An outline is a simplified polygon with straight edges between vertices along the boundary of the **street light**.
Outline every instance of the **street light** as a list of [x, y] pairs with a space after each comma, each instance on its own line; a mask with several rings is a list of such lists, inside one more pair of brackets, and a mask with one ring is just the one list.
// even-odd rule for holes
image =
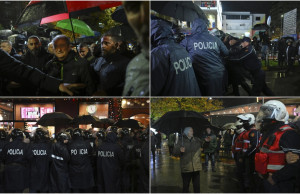
[[281, 36], [283, 36], [283, 17], [285, 16], [281, 15]]

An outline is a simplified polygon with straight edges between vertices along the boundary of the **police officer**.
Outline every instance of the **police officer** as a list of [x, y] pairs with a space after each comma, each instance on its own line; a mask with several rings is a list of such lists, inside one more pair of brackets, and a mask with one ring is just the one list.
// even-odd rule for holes
[[117, 143], [117, 137], [116, 133], [112, 132], [109, 132], [106, 137], [106, 141], [98, 148], [97, 157], [97, 182], [98, 192], [102, 192], [117, 193], [121, 192], [121, 170], [124, 163], [124, 153], [123, 153], [121, 148]]
[[49, 174], [51, 158], [51, 145], [49, 137], [49, 133], [40, 128], [37, 128], [34, 137], [34, 141], [31, 146], [31, 150], [33, 155], [33, 159], [31, 160], [30, 167], [30, 184], [29, 186], [30, 192], [48, 192], [49, 190]]
[[105, 132], [102, 130], [98, 130], [100, 131], [96, 132], [97, 142], [97, 147], [101, 146], [102, 144], [105, 140]]
[[91, 146], [88, 142], [84, 140], [82, 130], [78, 128], [74, 130], [72, 138], [72, 142], [69, 144], [68, 148], [70, 156], [69, 167], [70, 184], [72, 191], [76, 193], [83, 192], [90, 192], [95, 183], [94, 184], [94, 179], [92, 166], [91, 161], [91, 157], [93, 153], [93, 150]]
[[220, 39], [209, 34], [208, 31], [207, 26], [204, 20], [198, 18], [193, 21], [192, 26], [192, 34], [184, 39], [180, 44], [187, 50], [191, 57], [193, 66], [201, 93], [204, 96], [222, 96], [224, 92], [223, 82], [225, 69], [223, 62], [221, 57], [229, 54], [228, 50]]
[[51, 155], [52, 161], [50, 169], [50, 182], [51, 186], [50, 187], [50, 192], [54, 193], [61, 192], [66, 193], [70, 191], [69, 178], [68, 167], [68, 163], [70, 159], [70, 155], [67, 148], [66, 144], [68, 143], [69, 139], [68, 135], [64, 132], [60, 132], [56, 137], [57, 141], [52, 147], [52, 153]]
[[[8, 143], [7, 140], [7, 135], [6, 131], [2, 130], [0, 130], [0, 156], [2, 151], [2, 150], [4, 146]], [[1, 160], [0, 161], [0, 192], [2, 193], [4, 192], [3, 187], [3, 182], [4, 182], [3, 178], [4, 166]]]
[[151, 83], [151, 92], [153, 96], [200, 96], [201, 94], [198, 85], [193, 67], [191, 58], [186, 50], [176, 43], [173, 36], [173, 32], [170, 25], [166, 22], [161, 20], [151, 20], [151, 43], [152, 47], [151, 54], [151, 72], [152, 76]]
[[285, 106], [282, 102], [275, 100], [271, 100], [262, 105], [256, 118], [256, 127], [262, 134], [262, 136], [259, 147], [259, 152], [255, 156], [255, 168], [263, 183], [264, 190], [259, 192], [273, 192], [271, 193], [282, 192], [288, 193], [291, 192], [295, 192], [294, 188], [296, 183], [297, 171], [300, 165], [294, 164], [286, 163], [286, 158], [289, 152], [300, 155], [300, 135], [286, 123], [289, 117], [288, 113]]
[[138, 179], [137, 186], [138, 184], [137, 192], [140, 193], [148, 193], [149, 191], [149, 134], [148, 132], [144, 133], [146, 132], [142, 133], [140, 137], [141, 141], [141, 148], [140, 152], [136, 152], [141, 154], [140, 155], [138, 162], [139, 162]]
[[243, 191], [247, 190], [245, 188], [244, 182], [245, 166], [243, 162], [244, 162], [242, 158], [243, 154], [243, 146], [244, 140], [243, 142], [244, 135], [246, 132], [245, 127], [244, 129], [243, 123], [241, 117], [243, 115], [238, 115], [237, 118], [237, 120], [235, 124], [236, 130], [235, 128], [235, 133], [233, 137], [232, 150], [233, 157], [235, 161], [237, 169], [237, 178], [239, 181], [239, 185], [241, 190]]
[[254, 181], [255, 164], [254, 161], [257, 146], [258, 148], [259, 140], [260, 136], [258, 131], [255, 128], [255, 118], [253, 114], [241, 114], [243, 115], [238, 115], [238, 117], [241, 121], [239, 127], [244, 127], [245, 131], [242, 136], [243, 141], [242, 152], [240, 152], [239, 159], [242, 163], [244, 167], [243, 174], [243, 184], [245, 191], [250, 191], [254, 192], [255, 191], [255, 187], [253, 187]]
[[24, 138], [24, 134], [21, 130], [16, 128], [12, 130], [11, 135], [12, 141], [6, 144], [3, 148], [1, 154], [1, 160], [5, 164], [4, 171], [4, 188], [5, 192], [23, 192], [24, 188], [28, 188], [28, 173], [27, 169], [29, 161], [32, 159], [33, 155], [30, 149], [30, 145], [23, 142]]
[[95, 138], [94, 138], [92, 133], [90, 131], [86, 130], [83, 132], [83, 134], [84, 140], [88, 142], [89, 142], [89, 143], [94, 150], [95, 148]]

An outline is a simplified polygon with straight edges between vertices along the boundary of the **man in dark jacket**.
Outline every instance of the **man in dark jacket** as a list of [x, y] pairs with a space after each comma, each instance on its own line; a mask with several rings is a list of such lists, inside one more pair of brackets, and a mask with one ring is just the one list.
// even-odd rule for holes
[[283, 68], [286, 56], [286, 43], [284, 38], [281, 38], [278, 42], [278, 63], [279, 67]]
[[240, 61], [240, 62], [244, 67], [247, 71], [249, 71], [253, 78], [254, 83], [252, 88], [251, 95], [256, 96], [260, 96], [262, 91], [265, 95], [269, 96], [273, 96], [274, 94], [271, 90], [266, 84], [265, 79], [265, 73], [261, 68], [262, 65], [255, 52], [255, 50], [251, 44], [251, 39], [247, 37], [243, 38], [243, 39], [239, 50], [231, 51], [230, 54], [229, 60], [236, 61]]
[[293, 41], [290, 39], [289, 39], [285, 42], [287, 43], [286, 54], [286, 58], [288, 66], [286, 71], [287, 75], [293, 68], [295, 60], [296, 53], [296, 49], [293, 45]]
[[40, 128], [37, 128], [35, 134], [34, 141], [35, 142], [31, 144], [31, 150], [33, 155], [33, 159], [31, 160], [30, 167], [30, 181], [29, 188], [30, 192], [41, 192], [45, 193], [49, 191], [49, 173], [51, 158], [51, 144], [49, 140], [49, 135], [47, 130], [47, 132]]
[[4, 171], [4, 188], [5, 192], [11, 193], [16, 192], [22, 193], [25, 188], [28, 188], [28, 173], [27, 169], [29, 161], [32, 159], [33, 155], [30, 148], [30, 145], [23, 142], [24, 136], [23, 132], [19, 129], [15, 129], [11, 132], [11, 136], [13, 141], [6, 144], [3, 148], [0, 157], [5, 166]]
[[43, 71], [46, 64], [52, 57], [51, 56], [47, 51], [42, 48], [42, 45], [40, 39], [36, 36], [31, 36], [28, 38], [28, 42], [27, 44], [28, 50], [24, 56], [21, 58], [22, 62], [40, 70]]
[[55, 51], [55, 58], [48, 62], [45, 68], [45, 72], [49, 75], [63, 80], [64, 83], [78, 84], [81, 85], [74, 89], [74, 93], [77, 95], [89, 95], [89, 96], [93, 94], [95, 90], [95, 85], [91, 73], [89, 69], [89, 64], [87, 60], [79, 58], [74, 51], [71, 51], [71, 47], [69, 38], [63, 35], [58, 35], [53, 39], [53, 43]]
[[[0, 157], [1, 155], [2, 150], [7, 143], [8, 143], [7, 139], [7, 135], [6, 131], [2, 130], [0, 130]], [[3, 193], [4, 191], [3, 185], [4, 181], [4, 175], [3, 177], [4, 173], [3, 175], [4, 171], [4, 166], [1, 160], [1, 157], [0, 159], [0, 192]]]
[[197, 82], [192, 64], [192, 61], [187, 52], [179, 44], [175, 43], [172, 30], [169, 24], [164, 21], [160, 20], [151, 20], [151, 42], [152, 46], [151, 57], [151, 95], [156, 96], [200, 96], [201, 94]]
[[68, 148], [70, 156], [69, 166], [70, 184], [72, 191], [76, 193], [85, 192], [91, 192], [91, 189], [94, 185], [94, 180], [93, 171], [91, 163], [91, 158], [93, 150], [90, 144], [86, 141], [83, 138], [82, 130], [80, 129], [75, 129], [72, 138], [72, 142], [69, 144]]
[[208, 170], [208, 164], [210, 158], [211, 160], [212, 171], [215, 172], [215, 153], [217, 146], [217, 139], [215, 133], [214, 135], [209, 127], [208, 129], [207, 127], [206, 132], [203, 137], [203, 143], [204, 141], [203, 147], [203, 151], [205, 154], [205, 172], [209, 171]]
[[68, 163], [70, 159], [70, 155], [66, 144], [68, 143], [69, 139], [68, 135], [66, 133], [60, 132], [57, 136], [57, 141], [52, 147], [52, 151], [51, 158], [52, 156], [52, 161], [50, 169], [50, 182], [51, 186], [49, 191], [53, 193], [66, 193], [70, 192], [70, 183], [69, 176]]
[[31, 67], [31, 66], [26, 65], [10, 56], [8, 56], [10, 55], [1, 49], [0, 50], [0, 69], [1, 67], [0, 75], [1, 77], [5, 77], [21, 83], [31, 84], [36, 87], [40, 88], [44, 90], [55, 94], [59, 91], [67, 93], [70, 95], [74, 95], [73, 94], [67, 87], [62, 84], [61, 80], [55, 78], [47, 75], [36, 69]]
[[97, 157], [97, 174], [98, 178], [97, 182], [98, 188], [98, 192], [118, 193], [121, 192], [121, 171], [124, 161], [124, 155], [121, 148], [117, 143], [117, 135], [113, 132], [109, 132], [106, 137], [106, 142], [101, 145], [98, 150]]
[[193, 21], [192, 26], [192, 34], [184, 39], [180, 44], [187, 50], [191, 57], [193, 66], [201, 93], [204, 96], [222, 96], [224, 92], [224, 88], [223, 84], [225, 68], [221, 58], [223, 56], [228, 56], [228, 51], [226, 47], [220, 39], [209, 34], [207, 28], [207, 26], [204, 20], [198, 18]]
[[102, 55], [106, 62], [102, 64], [99, 70], [99, 80], [100, 86], [99, 90], [103, 95], [112, 96], [121, 96], [122, 94], [125, 83], [125, 78], [126, 70], [127, 66], [131, 59], [123, 55], [124, 51], [125, 51], [124, 44], [121, 37], [109, 31], [101, 38], [101, 46]]

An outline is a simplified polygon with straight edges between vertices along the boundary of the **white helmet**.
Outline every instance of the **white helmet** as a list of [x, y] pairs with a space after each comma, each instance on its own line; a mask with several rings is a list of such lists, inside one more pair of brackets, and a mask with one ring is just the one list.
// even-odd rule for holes
[[237, 120], [235, 123], [235, 128], [236, 126], [235, 130], [238, 134], [243, 133], [241, 132], [245, 131], [244, 124], [241, 120]]
[[249, 125], [253, 125], [255, 122], [255, 116], [252, 114], [243, 114], [239, 115], [236, 117], [244, 121], [248, 121]]
[[277, 100], [270, 100], [261, 106], [258, 114], [256, 118], [257, 122], [261, 122], [265, 119], [271, 119], [284, 122], [288, 121], [289, 117], [286, 107], [283, 103]]

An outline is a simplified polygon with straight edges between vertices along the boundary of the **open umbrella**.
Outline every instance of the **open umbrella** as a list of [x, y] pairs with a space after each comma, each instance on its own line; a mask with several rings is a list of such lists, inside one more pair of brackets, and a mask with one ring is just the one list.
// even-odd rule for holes
[[167, 134], [168, 135], [172, 133], [176, 133], [177, 132], [182, 133], [183, 129], [186, 127], [192, 127], [194, 130], [194, 136], [200, 137], [203, 133], [204, 131], [207, 127], [211, 127], [211, 125], [207, 119], [204, 116], [197, 112], [193, 111], [187, 111], [181, 110], [179, 111], [171, 111], [166, 113], [159, 119], [153, 124], [152, 128], [154, 128], [158, 131], [160, 131]]
[[81, 115], [83, 116], [78, 116], [73, 119], [71, 123], [76, 124], [94, 124], [100, 121], [97, 117], [90, 115]]
[[189, 21], [191, 22], [198, 18], [204, 19], [207, 23], [208, 24], [209, 22], [205, 14], [198, 5], [195, 4], [191, 1], [154, 1], [152, 2], [151, 3], [151, 9], [161, 14], [175, 18], [182, 21]]
[[107, 128], [107, 127], [112, 125], [116, 122], [112, 119], [106, 118], [104, 119], [99, 119], [99, 121], [98, 121], [92, 125], [94, 126], [92, 127], [103, 128]]
[[142, 128], [140, 122], [136, 120], [132, 119], [122, 119], [124, 120], [120, 120], [115, 123], [114, 126], [123, 127], [138, 129], [141, 129]]
[[253, 26], [252, 30], [267, 30], [271, 27], [266, 24], [262, 23], [261, 24], [257, 24]]
[[112, 12], [111, 18], [115, 21], [121, 23], [128, 24], [128, 22], [126, 14], [123, 6], [119, 6], [114, 12], [113, 14]]
[[37, 123], [38, 125], [47, 126], [51, 126], [64, 125], [69, 124], [72, 120], [73, 118], [67, 114], [62, 112], [54, 112], [52, 113], [48, 113], [42, 116]]
[[95, 35], [93, 30], [84, 22], [80, 20], [76, 19], [68, 19], [66, 20], [62, 20], [57, 22], [56, 24], [56, 28], [59, 29], [59, 28], [64, 29], [71, 31], [72, 31], [72, 28], [71, 23], [72, 21], [73, 29], [74, 33], [75, 33], [88, 36], [93, 36]]

